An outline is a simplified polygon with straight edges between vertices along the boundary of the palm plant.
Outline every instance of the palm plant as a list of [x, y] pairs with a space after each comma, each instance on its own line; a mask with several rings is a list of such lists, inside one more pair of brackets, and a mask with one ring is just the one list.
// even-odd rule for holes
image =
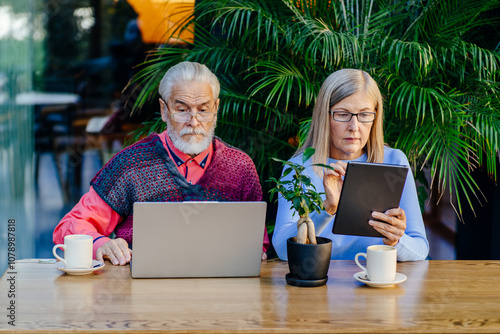
[[[225, 0], [215, 1], [201, 0], [196, 8], [196, 16], [184, 24], [184, 29], [195, 29], [197, 39], [188, 48], [172, 46], [158, 48], [135, 79], [145, 86], [139, 96], [139, 104], [152, 97], [165, 70], [182, 60], [197, 61], [205, 64], [215, 72], [221, 81], [221, 108], [219, 112], [217, 133], [225, 140], [247, 151], [254, 160], [262, 180], [279, 174], [281, 166], [276, 166], [269, 157], [288, 159], [307, 133], [313, 105], [321, 84], [329, 74], [340, 68], [358, 68], [369, 72], [378, 83], [385, 98], [385, 131], [387, 144], [404, 150], [417, 173], [428, 166], [441, 192], [448, 191], [457, 204], [456, 211], [460, 214], [465, 201], [472, 207], [471, 198], [482, 193], [469, 173], [480, 165], [485, 165], [489, 174], [496, 179], [496, 156], [500, 143], [500, 59], [499, 52], [500, 32], [494, 28], [491, 11], [500, 7], [499, 0], [414, 0], [410, 1], [380, 0], [343, 0], [323, 1], [301, 0]], [[144, 131], [161, 130], [163, 125], [160, 121], [148, 124]], [[487, 31], [489, 38], [483, 38]]]

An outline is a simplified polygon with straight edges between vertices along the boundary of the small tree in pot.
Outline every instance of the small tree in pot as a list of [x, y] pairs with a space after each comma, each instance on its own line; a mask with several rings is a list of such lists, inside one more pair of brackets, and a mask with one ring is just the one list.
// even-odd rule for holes
[[[282, 176], [278, 180], [274, 178], [270, 178], [267, 182], [274, 182], [275, 186], [270, 191], [272, 200], [273, 195], [277, 192], [283, 196], [290, 204], [290, 209], [294, 209], [300, 216], [297, 222], [297, 238], [289, 238], [287, 242], [287, 249], [290, 272], [287, 276], [287, 283], [298, 286], [318, 286], [326, 283], [331, 251], [331, 240], [326, 238], [316, 237], [314, 224], [308, 215], [312, 212], [324, 210], [323, 200], [312, 183], [310, 178], [302, 173], [306, 167], [292, 162], [273, 158], [273, 160], [280, 162], [286, 166]], [[315, 148], [306, 148], [303, 153], [301, 162], [306, 163], [315, 152]], [[311, 166], [320, 166], [326, 168], [332, 169], [332, 167], [322, 164], [315, 164]], [[292, 172], [294, 173], [292, 180], [283, 180]]]

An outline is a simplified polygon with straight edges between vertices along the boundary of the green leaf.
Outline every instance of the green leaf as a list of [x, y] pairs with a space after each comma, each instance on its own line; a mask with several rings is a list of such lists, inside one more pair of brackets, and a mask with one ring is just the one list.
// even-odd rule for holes
[[268, 182], [272, 182], [277, 183], [278, 182], [276, 178], [272, 177], [271, 177], [267, 180], [265, 181]]
[[300, 182], [306, 186], [307, 186], [311, 185], [311, 181], [310, 178], [304, 175], [300, 175], [298, 178], [299, 183]]
[[294, 168], [287, 168], [283, 173], [282, 177], [286, 177], [293, 169]]
[[309, 147], [305, 149], [302, 155], [302, 162], [304, 163], [311, 158], [314, 153], [315, 153], [315, 149], [313, 147]]

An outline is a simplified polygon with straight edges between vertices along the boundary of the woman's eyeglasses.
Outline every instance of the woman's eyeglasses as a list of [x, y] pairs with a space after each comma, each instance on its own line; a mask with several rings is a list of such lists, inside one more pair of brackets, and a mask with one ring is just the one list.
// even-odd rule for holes
[[351, 121], [352, 117], [356, 116], [359, 122], [364, 123], [369, 123], [374, 121], [376, 114], [375, 112], [363, 112], [355, 114], [353, 113], [341, 111], [333, 111], [331, 110], [329, 111], [335, 121], [342, 122], [347, 122]]

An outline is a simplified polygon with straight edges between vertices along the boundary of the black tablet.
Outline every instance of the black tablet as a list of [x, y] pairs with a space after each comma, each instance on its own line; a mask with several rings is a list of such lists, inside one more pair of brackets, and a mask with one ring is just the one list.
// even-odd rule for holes
[[332, 230], [333, 234], [355, 235], [360, 236], [383, 237], [380, 233], [367, 223], [372, 218], [371, 213], [374, 211], [384, 212], [389, 209], [399, 207], [401, 197], [409, 168], [409, 166], [371, 163], [349, 162], [347, 166], [346, 172], [334, 223]]

